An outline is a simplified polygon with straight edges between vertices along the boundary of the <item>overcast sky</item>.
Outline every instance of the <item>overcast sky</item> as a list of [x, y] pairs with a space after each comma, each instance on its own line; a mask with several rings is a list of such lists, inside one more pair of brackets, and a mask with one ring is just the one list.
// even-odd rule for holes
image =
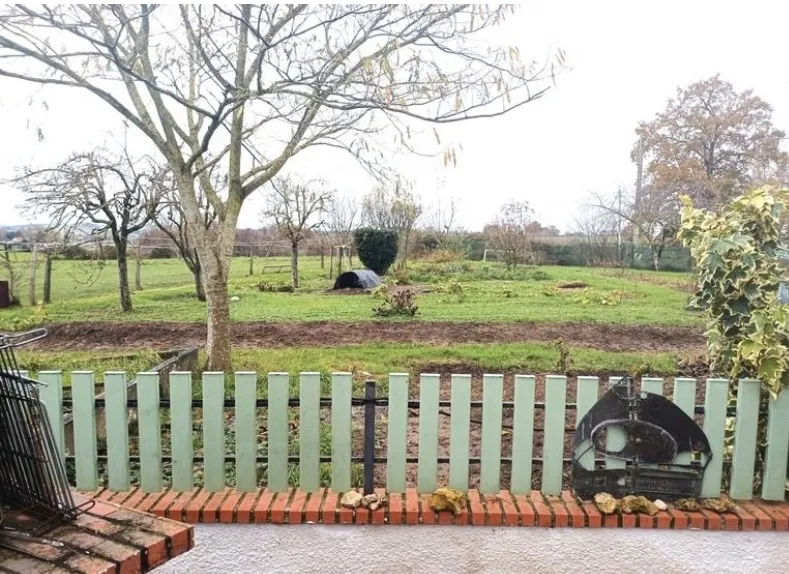
[[[636, 171], [629, 158], [637, 122], [651, 118], [675, 92], [676, 88], [719, 73], [739, 90], [751, 88], [774, 107], [774, 124], [789, 132], [789, 62], [786, 45], [786, 23], [789, 19], [789, 5], [778, 1], [666, 0], [629, 1], [533, 0], [525, 4], [502, 33], [502, 40], [520, 45], [523, 57], [542, 59], [551, 48], [564, 48], [571, 68], [557, 78], [557, 85], [542, 98], [501, 119], [465, 124], [452, 129], [451, 137], [464, 145], [456, 167], [444, 168], [442, 158], [402, 161], [397, 164], [414, 183], [416, 192], [428, 203], [454, 195], [459, 201], [459, 220], [468, 229], [480, 228], [493, 217], [499, 205], [512, 198], [529, 200], [542, 223], [569, 229], [587, 193], [610, 191], [620, 185], [632, 186]], [[119, 134], [116, 116], [102, 103], [88, 94], [56, 88], [40, 88], [5, 79], [0, 81], [0, 157], [0, 177], [9, 177], [18, 166], [59, 161], [73, 151], [83, 151]], [[362, 194], [373, 185], [360, 169], [316, 149], [300, 158], [290, 169], [314, 172], [345, 193]], [[0, 224], [18, 224], [29, 220], [15, 208], [22, 199], [12, 188], [1, 187]], [[261, 201], [257, 196], [243, 207], [241, 226], [258, 226]], [[47, 103], [47, 110], [39, 103], [28, 105], [34, 89]], [[40, 126], [46, 138], [39, 143], [36, 130]]]

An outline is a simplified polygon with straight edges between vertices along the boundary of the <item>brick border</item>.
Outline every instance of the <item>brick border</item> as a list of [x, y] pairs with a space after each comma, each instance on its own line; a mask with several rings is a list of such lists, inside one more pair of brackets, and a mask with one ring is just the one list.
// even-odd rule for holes
[[[151, 570], [191, 549], [194, 543], [193, 526], [155, 516], [138, 509], [154, 507], [159, 500], [169, 500], [168, 506], [175, 498], [170, 492], [153, 494], [146, 496], [129, 496], [104, 490], [98, 493], [74, 495], [75, 502], [80, 505], [93, 499], [94, 505], [72, 521], [52, 524], [42, 537], [61, 543], [60, 545], [45, 543], [36, 538], [10, 538], [4, 541], [8, 547], [4, 557], [0, 562], [0, 571], [29, 574], [59, 572], [70, 572], [88, 574], [137, 574]], [[39, 520], [22, 512], [10, 515], [9, 519], [32, 523]], [[136, 509], [120, 505], [110, 499], [134, 502]]]
[[[456, 517], [447, 512], [434, 513], [429, 506], [429, 497], [412, 489], [390, 495], [386, 508], [371, 512], [366, 509], [350, 510], [339, 505], [340, 494], [328, 488], [308, 493], [295, 488], [278, 494], [263, 488], [247, 494], [229, 490], [212, 493], [199, 490], [175, 494], [168, 492], [159, 495], [153, 509], [156, 515], [193, 524], [209, 523], [332, 524], [437, 524], [442, 525], [567, 527], [714, 530], [741, 531], [789, 531], [789, 502], [746, 501], [738, 504], [736, 512], [719, 515], [712, 511], [684, 512], [671, 508], [654, 516], [641, 514], [603, 516], [589, 501], [579, 501], [567, 490], [559, 496], [546, 496], [536, 490], [526, 495], [514, 495], [506, 490], [494, 495], [483, 495], [477, 490], [469, 490], [467, 508]], [[150, 503], [149, 498], [133, 491], [120, 497], [104, 490], [97, 495], [136, 510]]]

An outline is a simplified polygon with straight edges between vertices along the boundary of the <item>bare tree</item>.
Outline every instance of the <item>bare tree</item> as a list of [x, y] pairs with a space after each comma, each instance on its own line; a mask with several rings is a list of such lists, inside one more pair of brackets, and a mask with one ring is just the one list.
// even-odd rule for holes
[[493, 248], [500, 252], [508, 268], [513, 268], [519, 263], [527, 262], [531, 248], [534, 213], [528, 202], [512, 200], [501, 207], [499, 213], [493, 223], [487, 227], [486, 231]]
[[[176, 248], [180, 257], [193, 275], [194, 279], [196, 297], [199, 301], [206, 302], [206, 296], [201, 263], [199, 253], [195, 246], [190, 228], [192, 224], [185, 215], [176, 190], [171, 188], [167, 192], [162, 199], [159, 212], [154, 220], [157, 227], [166, 235]], [[197, 199], [203, 219], [200, 224], [207, 229], [213, 225], [217, 215], [206, 199], [204, 194], [199, 194]]]
[[650, 184], [642, 186], [639, 198], [620, 189], [611, 198], [597, 194], [592, 196], [590, 207], [603, 210], [628, 223], [634, 231], [634, 239], [647, 245], [652, 253], [653, 269], [660, 270], [661, 260], [665, 247], [675, 242], [679, 224], [679, 211], [676, 195], [669, 190]]
[[410, 251], [410, 241], [412, 233], [423, 212], [423, 207], [420, 201], [407, 187], [403, 180], [397, 178], [393, 187], [378, 186], [363, 198], [363, 218], [367, 225], [377, 229], [384, 229], [394, 231], [398, 234], [398, 258], [401, 265], [405, 265]]
[[579, 212], [575, 219], [574, 226], [574, 231], [580, 238], [579, 243], [585, 244], [588, 255], [588, 264], [592, 265], [617, 264], [623, 264], [622, 234], [627, 224], [626, 220], [607, 210], [588, 205], [585, 205]]
[[70, 235], [88, 225], [92, 226], [91, 233], [97, 235], [108, 233], [115, 245], [118, 271], [120, 305], [123, 312], [132, 311], [131, 292], [129, 286], [127, 250], [130, 236], [144, 228], [154, 217], [161, 194], [161, 181], [164, 170], [148, 157], [133, 159], [127, 151], [115, 155], [103, 147], [95, 151], [73, 155], [59, 166], [36, 170], [25, 168], [23, 175], [13, 180], [27, 196], [27, 207], [34, 213], [46, 213], [50, 219], [50, 227]]
[[305, 238], [307, 233], [322, 226], [324, 222], [323, 216], [327, 205], [333, 197], [333, 192], [324, 188], [321, 182], [314, 181], [303, 184], [297, 183], [290, 179], [271, 180], [266, 198], [266, 205], [263, 212], [264, 219], [273, 222], [280, 235], [289, 241], [291, 246], [291, 284], [294, 289], [299, 287], [298, 263], [299, 255], [299, 245]]
[[[227, 284], [239, 212], [246, 199], [278, 174], [293, 156], [320, 145], [346, 151], [370, 171], [379, 172], [387, 160], [373, 136], [394, 127], [401, 146], [413, 150], [420, 142], [412, 141], [411, 120], [445, 123], [500, 116], [544, 94], [562, 55], [543, 66], [523, 61], [517, 48], [491, 45], [490, 32], [515, 8], [501, 5], [309, 4], [175, 5], [70, 5], [40, 6], [16, 4], [0, 8], [0, 75], [41, 84], [73, 87], [90, 92], [139, 129], [165, 157], [175, 175], [180, 201], [202, 264], [208, 304], [207, 369], [231, 369]], [[228, 192], [220, 194], [204, 178], [209, 167], [223, 163]], [[201, 181], [209, 203], [217, 215], [215, 224], [205, 228], [195, 182]]]
[[331, 236], [331, 241], [336, 245], [350, 245], [353, 240], [353, 233], [358, 226], [360, 219], [360, 205], [356, 198], [345, 196], [339, 196], [335, 195], [327, 204], [326, 209], [326, 227]]
[[326, 236], [331, 250], [330, 261], [330, 272], [328, 276], [332, 277], [334, 272], [333, 265], [335, 247], [342, 246], [338, 250], [338, 274], [342, 268], [342, 258], [347, 255], [349, 267], [352, 265], [351, 247], [353, 243], [353, 233], [358, 227], [361, 220], [361, 208], [360, 203], [355, 197], [335, 195], [327, 204], [326, 213]]
[[462, 248], [462, 238], [457, 224], [458, 202], [456, 196], [450, 196], [449, 198], [436, 200], [427, 210], [426, 219], [426, 233], [428, 233], [428, 237], [432, 238], [431, 243], [437, 248], [454, 251], [460, 251]]

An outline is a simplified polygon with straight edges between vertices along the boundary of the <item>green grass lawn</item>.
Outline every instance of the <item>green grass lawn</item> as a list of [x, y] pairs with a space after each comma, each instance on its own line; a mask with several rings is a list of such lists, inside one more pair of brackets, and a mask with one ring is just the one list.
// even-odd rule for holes
[[[424, 292], [418, 296], [419, 319], [427, 321], [584, 322], [633, 324], [701, 325], [700, 317], [685, 310], [691, 278], [685, 274], [606, 269], [560, 267], [520, 268], [509, 272], [499, 263], [465, 262], [437, 264], [415, 262], [409, 269], [410, 282]], [[124, 315], [118, 309], [116, 264], [107, 261], [100, 269], [86, 262], [54, 261], [52, 303], [40, 312], [26, 306], [0, 312], [0, 329], [9, 330], [28, 327], [35, 322], [98, 321], [204, 321], [206, 314], [205, 305], [194, 299], [191, 275], [182, 262], [175, 260], [146, 260], [142, 268], [143, 290], [134, 294], [134, 312]], [[255, 287], [261, 280], [276, 284], [288, 283], [288, 271], [260, 273], [264, 265], [287, 265], [287, 258], [256, 259], [256, 275], [248, 276], [248, 258], [237, 258], [232, 267], [229, 293], [240, 298], [230, 306], [234, 321], [311, 321], [318, 320], [361, 321], [375, 319], [371, 310], [378, 303], [369, 295], [341, 296], [326, 293], [333, 283], [317, 257], [304, 257], [301, 266], [302, 288], [296, 293], [262, 293]], [[584, 289], [562, 289], [557, 286], [563, 281], [581, 281], [589, 285]], [[450, 280], [462, 286], [462, 300], [447, 291]], [[18, 267], [27, 268], [26, 254], [19, 254]], [[28, 289], [23, 280], [17, 290], [25, 298]], [[37, 286], [40, 292], [42, 281], [39, 277]]]
[[[297, 374], [301, 372], [321, 372], [327, 385], [325, 392], [329, 393], [329, 375], [333, 372], [353, 372], [359, 386], [365, 377], [372, 376], [383, 383], [391, 372], [407, 372], [413, 374], [432, 371], [439, 365], [457, 372], [482, 371], [490, 373], [519, 372], [526, 374], [556, 372], [558, 352], [554, 345], [547, 343], [514, 343], [508, 344], [412, 345], [397, 344], [263, 349], [235, 349], [233, 355], [234, 371], [255, 371], [262, 377], [269, 372], [289, 372], [292, 376], [292, 392], [298, 394]], [[19, 366], [34, 373], [44, 370], [61, 370], [65, 372], [68, 385], [71, 371], [86, 370], [95, 371], [98, 382], [103, 380], [103, 372], [121, 370], [134, 374], [150, 368], [159, 361], [153, 353], [144, 353], [134, 356], [122, 356], [85, 351], [60, 353], [41, 351], [22, 351], [18, 353]], [[677, 366], [677, 357], [668, 353], [615, 353], [583, 348], [570, 348], [571, 371], [581, 374], [648, 372], [655, 375], [673, 375]]]

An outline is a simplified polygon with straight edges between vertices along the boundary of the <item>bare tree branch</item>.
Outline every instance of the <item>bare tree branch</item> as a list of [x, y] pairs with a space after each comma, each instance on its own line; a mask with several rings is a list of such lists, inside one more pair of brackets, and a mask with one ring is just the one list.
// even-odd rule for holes
[[[421, 5], [132, 5], [101, 5], [5, 6], [0, 9], [0, 75], [31, 82], [85, 90], [106, 103], [149, 138], [170, 166], [184, 217], [204, 271], [208, 309], [208, 368], [230, 370], [228, 279], [237, 223], [242, 205], [249, 196], [275, 178], [295, 155], [327, 146], [346, 150], [370, 172], [380, 172], [387, 163], [376, 137], [394, 128], [402, 148], [413, 152], [422, 146], [408, 133], [412, 122], [446, 123], [503, 115], [541, 96], [553, 80], [555, 68], [562, 65], [561, 52], [551, 63], [538, 64], [524, 60], [516, 47], [495, 45], [495, 30], [514, 9], [504, 5], [435, 4]], [[217, 214], [213, 225], [203, 225], [206, 208]], [[217, 179], [205, 175], [220, 165], [225, 172]]]
[[298, 265], [299, 245], [307, 236], [310, 231], [323, 227], [325, 223], [326, 206], [331, 202], [335, 192], [324, 188], [322, 182], [312, 181], [305, 184], [296, 183], [291, 179], [272, 180], [266, 198], [266, 205], [262, 215], [265, 220], [273, 223], [281, 236], [291, 242], [291, 284], [294, 289], [299, 288]]
[[82, 232], [87, 225], [93, 235], [109, 234], [116, 248], [119, 274], [119, 289], [122, 311], [131, 311], [132, 305], [128, 281], [127, 252], [129, 237], [141, 230], [154, 219], [161, 199], [167, 170], [148, 157], [133, 159], [126, 150], [116, 155], [103, 147], [91, 152], [74, 155], [56, 167], [40, 169], [23, 168], [23, 173], [12, 181], [27, 197], [27, 209], [36, 214], [46, 214], [50, 221], [50, 229], [69, 235]]

